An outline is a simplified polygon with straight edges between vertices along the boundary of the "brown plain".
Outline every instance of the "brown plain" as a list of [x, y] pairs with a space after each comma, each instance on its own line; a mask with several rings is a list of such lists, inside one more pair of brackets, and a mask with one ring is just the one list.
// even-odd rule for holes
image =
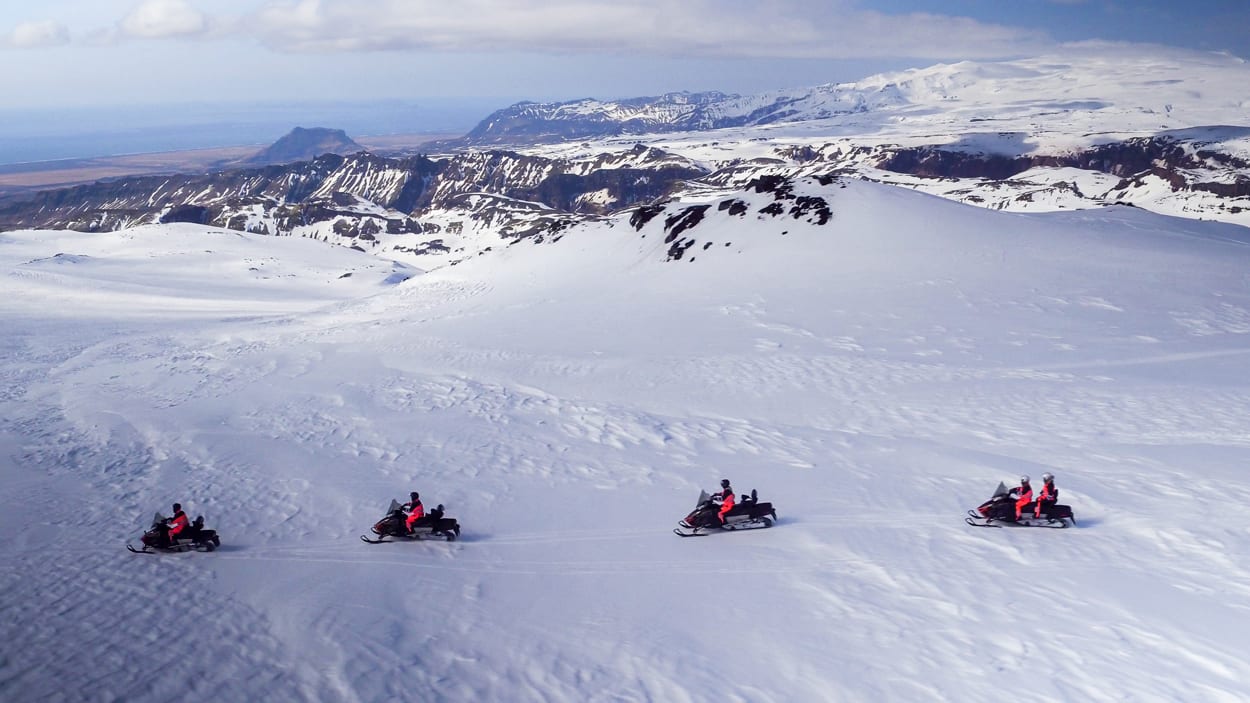
[[[0, 195], [70, 186], [121, 177], [180, 173], [187, 174], [204, 173], [231, 168], [265, 148], [267, 144], [252, 145], [206, 149], [123, 155], [84, 159], [69, 159], [31, 163], [0, 165]], [[355, 139], [359, 144], [380, 155], [403, 155], [417, 152], [422, 143], [461, 136], [451, 135], [414, 134], [410, 135], [388, 135]]]

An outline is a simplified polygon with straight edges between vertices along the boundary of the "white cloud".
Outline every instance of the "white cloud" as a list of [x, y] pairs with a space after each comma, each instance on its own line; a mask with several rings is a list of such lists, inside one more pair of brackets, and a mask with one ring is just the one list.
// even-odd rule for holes
[[123, 35], [138, 38], [150, 39], [176, 37], [201, 34], [206, 31], [208, 24], [206, 17], [198, 10], [183, 0], [147, 0], [121, 21], [120, 28]]
[[69, 43], [69, 33], [65, 25], [52, 21], [40, 21], [36, 22], [27, 22], [17, 25], [7, 38], [5, 44], [11, 47], [25, 49], [59, 45]]
[[256, 14], [250, 26], [262, 41], [278, 49], [302, 51], [400, 50], [574, 52], [643, 52], [672, 56], [823, 58], [897, 57], [971, 58], [1022, 54], [1053, 43], [1042, 33], [956, 17], [918, 13], [895, 15], [859, 9], [857, 3], [799, 0], [555, 0], [540, 3], [524, 0], [389, 0], [274, 0]]

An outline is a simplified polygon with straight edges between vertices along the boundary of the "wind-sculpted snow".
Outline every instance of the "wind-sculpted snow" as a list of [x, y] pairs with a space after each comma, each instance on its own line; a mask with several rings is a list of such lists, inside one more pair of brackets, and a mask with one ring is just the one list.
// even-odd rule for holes
[[[857, 179], [775, 176], [742, 188], [705, 188], [680, 200], [564, 228], [541, 243], [528, 237], [396, 284], [389, 263], [343, 247], [181, 224], [94, 235], [47, 231], [0, 234], [0, 585], [6, 615], [0, 647], [0, 700], [389, 700], [628, 701], [993, 700], [1022, 680], [1037, 700], [1240, 700], [1246, 692], [1250, 569], [1239, 557], [1250, 545], [1234, 509], [1250, 499], [1244, 419], [1250, 412], [1250, 295], [1245, 228], [1155, 215], [1136, 208], [1041, 214], [997, 213]], [[1079, 524], [1070, 530], [976, 529], [960, 519], [1000, 481], [1052, 471]], [[722, 477], [776, 505], [781, 520], [771, 529], [679, 540], [669, 530]], [[463, 524], [461, 541], [366, 545], [358, 540], [392, 500], [414, 490]], [[175, 500], [222, 535], [214, 553], [132, 555], [122, 548]], [[450, 245], [493, 234], [478, 222], [440, 223]], [[682, 258], [670, 260], [672, 243], [693, 239]], [[464, 205], [488, 213], [492, 195]]]

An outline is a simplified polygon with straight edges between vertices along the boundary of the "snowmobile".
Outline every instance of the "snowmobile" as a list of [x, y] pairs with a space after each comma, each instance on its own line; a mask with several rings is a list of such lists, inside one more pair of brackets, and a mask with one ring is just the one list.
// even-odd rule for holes
[[385, 542], [387, 537], [393, 537], [417, 540], [431, 536], [441, 537], [447, 541], [454, 541], [460, 536], [460, 526], [455, 518], [444, 517], [444, 506], [440, 504], [413, 524], [412, 532], [408, 532], [406, 525], [407, 516], [398, 501], [392, 500], [386, 515], [371, 528], [377, 539], [373, 539], [361, 534], [360, 539], [367, 543], [376, 544]]
[[1022, 508], [1020, 520], [1015, 518], [1015, 503], [1004, 483], [1000, 482], [992, 497], [983, 503], [975, 510], [969, 510], [965, 520], [969, 525], [983, 527], [1001, 527], [1005, 525], [1029, 527], [1065, 528], [1077, 524], [1070, 506], [1058, 504], [1043, 504], [1041, 510], [1036, 515], [1037, 502], [1031, 502]]
[[210, 552], [220, 546], [220, 540], [215, 530], [204, 528], [204, 517], [199, 516], [174, 538], [170, 540], [166, 518], [158, 511], [154, 516], [150, 527], [141, 538], [142, 547], [137, 549], [127, 542], [126, 546], [129, 551], [136, 553], [152, 554], [158, 551], [166, 552], [203, 551]]
[[724, 524], [721, 524], [718, 514], [721, 506], [715, 503], [706, 491], [702, 491], [694, 510], [678, 523], [679, 527], [674, 529], [674, 533], [682, 537], [707, 535], [711, 529], [734, 530], [743, 530], [767, 528], [772, 526], [777, 517], [775, 510], [770, 502], [758, 502], [757, 491], [753, 489], [749, 496], [743, 495], [726, 516]]

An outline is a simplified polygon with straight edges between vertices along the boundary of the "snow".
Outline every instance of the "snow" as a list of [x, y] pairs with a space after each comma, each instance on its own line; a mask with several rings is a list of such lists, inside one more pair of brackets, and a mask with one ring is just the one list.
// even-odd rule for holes
[[[637, 232], [624, 218], [571, 228], [557, 241], [517, 244], [421, 275], [347, 248], [177, 224], [106, 234], [24, 232], [0, 234], [0, 492], [1, 700], [261, 700], [754, 701], [998, 699], [1242, 701], [1250, 694], [1250, 526], [1235, 510], [1249, 500], [1250, 236], [1245, 228], [1115, 207], [1076, 212], [1010, 213], [975, 208], [893, 186], [856, 181], [801, 188], [830, 200], [830, 224], [733, 216], [711, 207], [685, 260], [668, 262], [660, 217]], [[999, 482], [1051, 470], [1080, 525], [1068, 530], [976, 529], [961, 521]], [[680, 540], [669, 530], [722, 476], [774, 503], [782, 520], [772, 529]], [[391, 501], [413, 489], [463, 524], [461, 541], [366, 545], [358, 540]], [[121, 547], [175, 500], [220, 532], [224, 545], [215, 552], [136, 557]], [[755, 213], [764, 195], [739, 193]]]

